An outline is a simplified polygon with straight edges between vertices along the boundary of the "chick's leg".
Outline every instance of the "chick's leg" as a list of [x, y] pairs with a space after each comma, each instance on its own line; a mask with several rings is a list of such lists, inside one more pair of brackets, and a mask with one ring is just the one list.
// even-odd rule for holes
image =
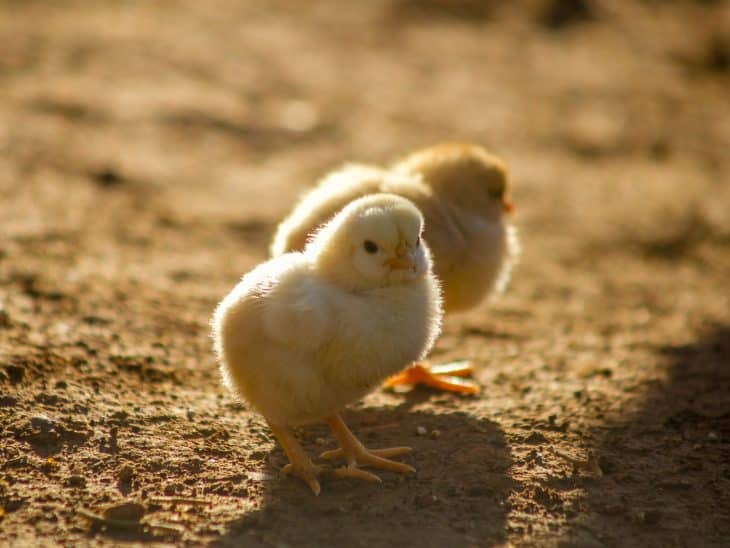
[[282, 468], [282, 473], [295, 475], [302, 479], [308, 485], [315, 495], [319, 495], [321, 489], [317, 478], [323, 468], [313, 464], [304, 450], [290, 431], [285, 425], [278, 425], [268, 422], [269, 426], [284, 450], [290, 462]]
[[397, 456], [410, 452], [411, 447], [398, 447], [375, 450], [368, 450], [362, 444], [352, 433], [338, 414], [334, 414], [325, 419], [340, 445], [340, 449], [325, 452], [320, 455], [323, 459], [345, 458], [347, 465], [334, 471], [335, 476], [362, 479], [366, 481], [381, 482], [380, 477], [358, 468], [358, 465], [371, 467], [403, 473], [411, 473], [416, 472], [414, 468], [405, 464], [391, 460], [385, 457]]
[[423, 363], [415, 363], [406, 369], [386, 380], [383, 386], [387, 388], [391, 388], [401, 385], [411, 385], [422, 384], [445, 391], [449, 391], [467, 395], [479, 393], [479, 385], [475, 382], [464, 378], [472, 375], [474, 369], [469, 362], [460, 361], [437, 365], [430, 365]]

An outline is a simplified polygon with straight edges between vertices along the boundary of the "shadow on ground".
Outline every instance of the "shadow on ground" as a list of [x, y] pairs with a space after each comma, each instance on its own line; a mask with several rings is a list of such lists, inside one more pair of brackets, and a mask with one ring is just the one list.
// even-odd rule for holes
[[[387, 410], [368, 408], [346, 413], [343, 418], [365, 445], [374, 448], [409, 444], [415, 451], [402, 459], [417, 468], [416, 475], [407, 477], [377, 470], [383, 481], [381, 485], [323, 478], [321, 495], [315, 498], [299, 480], [287, 478], [271, 481], [261, 508], [229, 523], [225, 535], [214, 542], [212, 546], [267, 545], [316, 546], [412, 546], [415, 539], [427, 546], [461, 546], [471, 543], [487, 545], [504, 542], [508, 494], [514, 483], [508, 476], [511, 456], [502, 431], [491, 421], [475, 419], [464, 413], [435, 414], [409, 410], [414, 403], [408, 401], [396, 408]], [[313, 456], [335, 445], [324, 427], [312, 427], [300, 436], [307, 451]], [[287, 461], [278, 447], [271, 455], [272, 472]]]
[[667, 382], [655, 384], [638, 414], [625, 423], [610, 425], [602, 433], [602, 442], [596, 452], [605, 476], [597, 480], [585, 480], [587, 516], [573, 527], [565, 545], [720, 546], [730, 542], [730, 326], [716, 326], [692, 344], [657, 348], [661, 358], [669, 361]]

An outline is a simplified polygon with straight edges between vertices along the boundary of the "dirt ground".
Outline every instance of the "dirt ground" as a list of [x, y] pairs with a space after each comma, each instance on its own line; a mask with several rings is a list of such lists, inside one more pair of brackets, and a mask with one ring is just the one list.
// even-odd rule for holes
[[[229, 546], [729, 546], [730, 535], [730, 6], [723, 1], [581, 1], [371, 0], [367, 2], [225, 1], [3, 1], [0, 14], [0, 546], [102, 546], [123, 543]], [[216, 303], [248, 269], [265, 258], [272, 231], [305, 188], [343, 161], [389, 162], [415, 148], [446, 141], [477, 141], [504, 158], [511, 170], [523, 255], [506, 295], [463, 316], [448, 319], [434, 359], [473, 358], [484, 393], [470, 399], [418, 389], [404, 395], [378, 391], [344, 413], [349, 424], [371, 447], [410, 444], [414, 477], [382, 473], [383, 485], [326, 480], [317, 499], [299, 481], [277, 476], [286, 459], [260, 417], [232, 398], [220, 384], [207, 324]], [[127, 500], [138, 503], [148, 527], [129, 531], [92, 522], [83, 512], [100, 513]], [[312, 455], [335, 444], [322, 424], [298, 432]]]

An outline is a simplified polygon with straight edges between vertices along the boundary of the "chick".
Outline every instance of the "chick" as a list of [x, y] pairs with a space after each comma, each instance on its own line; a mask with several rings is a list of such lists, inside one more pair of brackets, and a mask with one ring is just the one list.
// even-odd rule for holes
[[[515, 228], [509, 223], [509, 215], [514, 208], [509, 198], [507, 171], [503, 163], [480, 146], [469, 144], [442, 144], [415, 152], [387, 170], [377, 167], [361, 165], [348, 165], [326, 177], [298, 203], [291, 214], [279, 225], [271, 246], [272, 256], [303, 249], [310, 235], [337, 211], [351, 200], [375, 192], [389, 192], [408, 198], [420, 209], [426, 220], [424, 237], [433, 252], [435, 273], [442, 283], [446, 313], [462, 312], [476, 306], [491, 294], [499, 293], [506, 287], [512, 268], [519, 253], [519, 245]], [[387, 385], [425, 383], [442, 389], [474, 394], [479, 389], [475, 383], [457, 377], [470, 375], [473, 370], [469, 364], [458, 363], [430, 367], [417, 363], [389, 381]]]
[[320, 229], [302, 251], [283, 254], [256, 267], [219, 303], [212, 320], [214, 344], [225, 384], [263, 415], [290, 460], [282, 471], [302, 478], [316, 495], [320, 492], [318, 477], [323, 468], [313, 464], [288, 427], [324, 420], [330, 427], [341, 448], [321, 454], [324, 459], [344, 458], [347, 465], [334, 470], [334, 476], [380, 481], [376, 475], [360, 469], [359, 465], [406, 473], [415, 471], [411, 466], [388, 459], [411, 451], [407, 446], [368, 451], [349, 430], [337, 412], [366, 394], [388, 377], [428, 352], [439, 332], [442, 314], [440, 289], [431, 267], [430, 252], [422, 239], [423, 217], [410, 201], [393, 195], [375, 194], [351, 202]]

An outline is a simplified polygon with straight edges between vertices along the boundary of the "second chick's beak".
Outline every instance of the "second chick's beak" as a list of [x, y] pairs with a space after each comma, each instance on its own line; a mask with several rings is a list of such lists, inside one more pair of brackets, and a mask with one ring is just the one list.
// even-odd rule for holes
[[505, 196], [502, 200], [503, 211], [510, 214], [515, 212], [515, 207], [512, 201], [510, 200]]

